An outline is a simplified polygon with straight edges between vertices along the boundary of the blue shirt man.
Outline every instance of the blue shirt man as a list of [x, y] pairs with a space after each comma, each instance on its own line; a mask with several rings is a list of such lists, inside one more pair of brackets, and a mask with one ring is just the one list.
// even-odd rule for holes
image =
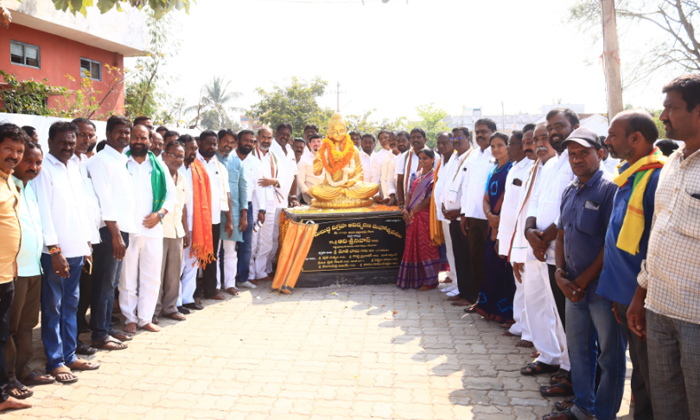
[[[567, 150], [571, 168], [576, 177], [564, 191], [561, 199], [560, 216], [557, 226], [559, 230], [555, 248], [557, 270], [555, 275], [558, 285], [566, 296], [566, 335], [571, 364], [572, 387], [576, 396], [570, 412], [553, 414], [549, 417], [556, 420], [573, 417], [582, 420], [593, 416], [600, 420], [614, 420], [621, 404], [625, 375], [625, 353], [626, 343], [623, 333], [612, 312], [614, 302], [596, 293], [603, 262], [605, 237], [617, 187], [609, 173], [600, 166], [603, 154], [602, 146], [595, 132], [584, 127], [575, 130], [563, 143]], [[602, 369], [600, 384], [596, 392], [595, 385], [596, 367], [599, 363]]]

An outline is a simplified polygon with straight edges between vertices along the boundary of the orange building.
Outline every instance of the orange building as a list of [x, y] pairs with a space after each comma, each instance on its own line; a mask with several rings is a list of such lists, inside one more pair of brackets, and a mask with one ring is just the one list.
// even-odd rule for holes
[[[144, 55], [148, 45], [148, 34], [144, 12], [124, 6], [124, 13], [114, 10], [102, 15], [96, 8], [91, 7], [86, 17], [56, 10], [51, 0], [25, 0], [21, 2], [4, 0], [2, 4], [11, 11], [12, 19], [9, 29], [0, 26], [0, 69], [16, 76], [19, 81], [31, 79], [38, 81], [48, 80], [48, 85], [64, 87], [73, 93], [81, 88], [81, 77], [89, 77], [95, 91], [101, 92], [96, 95], [96, 103], [102, 102], [95, 115], [104, 115], [112, 112], [124, 114], [124, 83], [115, 83], [114, 77], [124, 75], [124, 57]], [[60, 94], [49, 98], [48, 105], [55, 108], [63, 106], [64, 99]], [[0, 76], [0, 89], [7, 86]], [[117, 68], [111, 74], [106, 66]]]

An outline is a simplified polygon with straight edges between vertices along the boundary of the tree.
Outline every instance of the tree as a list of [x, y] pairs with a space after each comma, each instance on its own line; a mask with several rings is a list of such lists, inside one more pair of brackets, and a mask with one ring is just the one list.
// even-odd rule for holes
[[447, 111], [435, 107], [434, 103], [422, 105], [416, 108], [418, 114], [421, 119], [414, 127], [422, 127], [426, 132], [428, 140], [426, 144], [432, 148], [436, 147], [436, 141], [438, 133], [445, 131], [450, 131], [450, 129], [445, 122], [444, 119], [447, 115]]
[[306, 124], [316, 124], [321, 131], [325, 130], [330, 119], [333, 114], [333, 110], [329, 108], [321, 108], [315, 99], [323, 95], [328, 84], [318, 76], [309, 82], [292, 77], [290, 85], [284, 86], [275, 85], [270, 92], [260, 87], [256, 88], [256, 92], [261, 98], [260, 102], [253, 105], [246, 115], [274, 128], [279, 124], [284, 122], [291, 123], [294, 129], [293, 137], [301, 136], [303, 128]]
[[212, 81], [204, 86], [200, 95], [200, 99], [199, 104], [186, 109], [185, 113], [191, 113], [196, 112], [196, 117], [192, 128], [196, 127], [201, 124], [202, 128], [217, 130], [224, 128], [229, 128], [233, 129], [237, 123], [232, 120], [227, 112], [243, 112], [241, 108], [231, 106], [231, 103], [243, 95], [239, 92], [229, 91], [230, 81], [226, 81], [223, 77], [217, 77], [215, 76]]
[[[700, 10], [696, 1], [690, 0], [618, 0], [615, 7], [618, 19], [637, 25], [645, 22], [653, 30], [649, 32], [651, 40], [643, 46], [645, 52], [627, 55], [625, 62], [633, 63], [623, 84], [628, 87], [638, 82], [646, 80], [653, 74], [661, 70], [692, 72], [700, 71], [700, 44], [696, 37], [694, 28], [698, 23], [698, 17]], [[598, 34], [601, 20], [599, 0], [579, 0], [570, 9], [570, 20], [578, 24], [583, 31]], [[626, 53], [631, 51], [625, 48]]]
[[80, 13], [85, 16], [87, 15], [87, 7], [96, 6], [103, 14], [115, 8], [119, 11], [123, 11], [121, 4], [127, 4], [142, 10], [145, 6], [151, 8], [155, 19], [159, 19], [172, 10], [185, 10], [188, 14], [190, 6], [196, 0], [95, 0], [52, 0], [57, 10], [68, 11], [73, 14]]
[[370, 119], [371, 114], [377, 110], [373, 109], [369, 111], [365, 111], [362, 115], [351, 114], [344, 117], [348, 126], [348, 131], [357, 131], [363, 134], [365, 133], [376, 134], [379, 130], [384, 129], [395, 131], [405, 130], [409, 125], [408, 121], [406, 117], [400, 117], [392, 121], [386, 118], [384, 118], [380, 123]]
[[174, 35], [177, 31], [171, 15], [157, 21], [154, 13], [150, 13], [147, 23], [150, 37], [150, 43], [147, 55], [138, 59], [133, 69], [127, 69], [127, 80], [125, 98], [125, 113], [128, 117], [133, 118], [143, 115], [148, 115], [155, 121], [161, 121], [165, 119], [165, 113], [161, 111], [163, 105], [169, 98], [163, 85], [167, 85], [169, 80], [163, 73], [163, 68], [169, 58], [173, 56], [173, 51], [179, 47], [179, 39]]

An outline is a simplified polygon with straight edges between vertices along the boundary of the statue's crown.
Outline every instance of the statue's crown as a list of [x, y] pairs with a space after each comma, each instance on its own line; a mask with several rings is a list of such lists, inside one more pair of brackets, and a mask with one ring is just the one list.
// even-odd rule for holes
[[346, 124], [341, 114], [338, 113], [334, 113], [331, 118], [329, 125], [329, 126], [335, 124], [341, 124], [344, 126], [346, 126]]

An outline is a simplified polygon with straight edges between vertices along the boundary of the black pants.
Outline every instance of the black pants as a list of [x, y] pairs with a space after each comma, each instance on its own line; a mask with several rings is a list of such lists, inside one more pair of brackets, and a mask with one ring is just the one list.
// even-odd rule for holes
[[635, 401], [634, 412], [634, 420], [653, 420], [653, 416], [652, 405], [648, 385], [650, 382], [647, 344], [629, 329], [627, 319], [627, 311], [630, 307], [619, 303], [615, 303], [616, 308], [620, 319], [622, 328], [627, 338], [630, 357], [633, 365], [633, 369], [631, 381], [631, 390]]
[[[218, 261], [211, 264], [208, 264], [203, 272], [203, 277], [201, 287], [199, 283], [195, 292], [195, 296], [200, 297], [209, 298], [217, 294], [217, 267]], [[213, 249], [216, 255], [220, 238], [220, 224], [212, 225]]]
[[[81, 273], [79, 289], [79, 300], [77, 316], [77, 325], [78, 337], [81, 332], [88, 327], [86, 316], [87, 311], [90, 306], [92, 299], [92, 293], [93, 275], [88, 272], [82, 271]], [[80, 341], [78, 338], [78, 342], [80, 345]]]
[[6, 389], [10, 382], [6, 364], [6, 344], [8, 340], [10, 331], [10, 327], [11, 307], [14, 294], [14, 281], [0, 284], [0, 402], [4, 402], [9, 398]]
[[450, 221], [449, 232], [452, 242], [455, 265], [455, 269], [457, 276], [457, 285], [460, 293], [460, 297], [468, 300], [473, 303], [477, 303], [480, 286], [476, 286], [472, 264], [470, 256], [470, 246], [468, 236], [463, 234], [458, 220]]
[[558, 285], [555, 278], [556, 270], [556, 265], [548, 265], [548, 272], [549, 276], [550, 284], [559, 316], [561, 320], [564, 329], [566, 329], [565, 315], [566, 311], [566, 297]]

